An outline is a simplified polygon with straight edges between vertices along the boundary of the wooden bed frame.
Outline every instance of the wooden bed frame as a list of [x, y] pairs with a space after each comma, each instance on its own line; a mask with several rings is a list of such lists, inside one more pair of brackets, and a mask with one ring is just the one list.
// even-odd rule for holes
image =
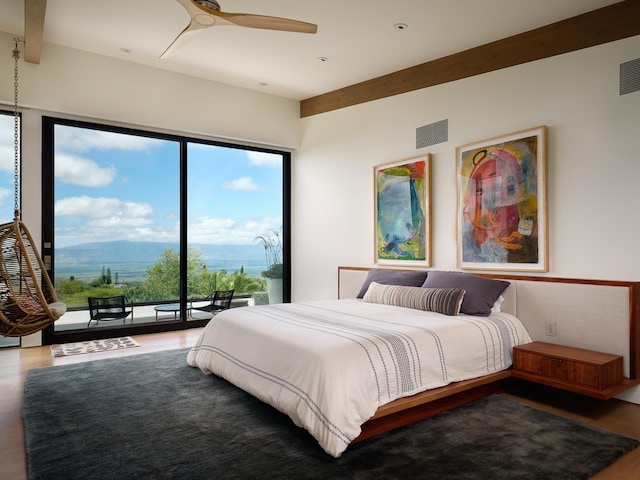
[[[640, 282], [612, 281], [490, 274], [476, 274], [482, 276], [510, 281], [511, 285], [504, 294], [503, 310], [516, 315], [522, 320], [534, 340], [620, 354], [624, 356], [625, 370], [625, 382], [615, 394], [639, 384], [640, 366]], [[362, 432], [354, 443], [402, 426], [410, 424], [500, 391], [504, 381], [511, 376], [511, 369], [471, 380], [459, 382], [394, 401], [379, 408], [375, 415], [362, 426]], [[370, 268], [338, 266], [338, 298], [354, 298]], [[545, 336], [545, 321], [551, 319], [564, 326], [555, 337]], [[606, 322], [601, 321], [606, 314]], [[553, 315], [558, 315], [557, 321]]]

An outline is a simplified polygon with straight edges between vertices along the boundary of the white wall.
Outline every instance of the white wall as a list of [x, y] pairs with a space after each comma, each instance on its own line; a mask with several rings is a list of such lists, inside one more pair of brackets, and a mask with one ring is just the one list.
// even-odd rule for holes
[[[192, 136], [287, 149], [295, 148], [299, 142], [299, 102], [113, 59], [51, 44], [44, 44], [40, 65], [19, 62], [19, 102], [22, 115], [22, 217], [37, 245], [41, 243], [41, 116], [48, 115], [86, 120], [160, 131], [188, 134]], [[13, 35], [0, 32], [0, 65], [0, 109], [13, 111], [13, 83], [14, 60], [10, 53], [14, 47]], [[22, 346], [40, 345], [40, 333], [23, 339]]]
[[[619, 64], [640, 57], [640, 36], [576, 52], [303, 119], [301, 145], [293, 157], [293, 298], [295, 302], [337, 297], [337, 265], [373, 266], [373, 166], [425, 153], [432, 153], [433, 269], [456, 269], [456, 193], [455, 146], [542, 125], [548, 125], [547, 176], [548, 182], [549, 276], [640, 281], [640, 257], [637, 246], [640, 230], [637, 212], [640, 171], [640, 92], [619, 96]], [[415, 128], [444, 119], [449, 119], [449, 141], [426, 148], [415, 150]]]
[[[52, 115], [154, 130], [181, 133], [199, 137], [288, 149], [295, 148], [299, 142], [299, 102], [139, 65], [51, 44], [44, 43], [40, 65], [19, 61], [19, 101], [23, 121], [22, 130], [23, 218], [38, 245], [40, 240], [41, 208], [40, 178], [41, 164], [41, 115]], [[11, 52], [14, 47], [13, 36], [0, 31], [0, 54], [0, 70], [5, 77], [0, 83], [0, 108], [13, 111], [13, 76], [14, 62]]]
[[[296, 147], [299, 141], [299, 102], [278, 97], [114, 59], [56, 45], [44, 43], [40, 65], [19, 61], [20, 105], [102, 121], [125, 122], [133, 126], [148, 127], [230, 140], [238, 140], [273, 146]], [[0, 102], [13, 105], [13, 60], [11, 53], [14, 47], [13, 36], [0, 31], [0, 52], [7, 52], [0, 56], [0, 71], [4, 72], [0, 85]]]

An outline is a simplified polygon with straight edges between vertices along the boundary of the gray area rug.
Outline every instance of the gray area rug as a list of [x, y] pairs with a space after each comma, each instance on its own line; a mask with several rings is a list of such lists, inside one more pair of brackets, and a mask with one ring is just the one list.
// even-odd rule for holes
[[413, 425], [402, 428], [349, 447], [340, 459], [335, 459], [322, 451], [313, 438], [280, 413], [226, 382], [186, 365], [187, 349], [182, 349], [31, 370], [26, 375], [23, 411], [29, 479], [222, 479], [478, 479], [534, 479], [575, 480], [588, 478], [638, 445], [638, 441], [566, 419], [499, 395], [495, 395]]

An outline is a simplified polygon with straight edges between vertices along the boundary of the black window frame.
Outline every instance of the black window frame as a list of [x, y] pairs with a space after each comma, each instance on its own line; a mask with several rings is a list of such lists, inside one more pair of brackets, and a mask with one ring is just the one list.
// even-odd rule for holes
[[287, 303], [291, 301], [291, 153], [287, 151], [221, 141], [190, 137], [186, 135], [163, 133], [153, 131], [94, 122], [48, 116], [42, 116], [42, 227], [41, 256], [51, 258], [47, 272], [55, 283], [54, 206], [54, 158], [55, 154], [54, 131], [56, 125], [60, 125], [126, 134], [180, 142], [180, 227], [181, 317], [181, 321], [126, 326], [116, 325], [110, 328], [69, 330], [55, 331], [55, 325], [48, 326], [43, 332], [43, 345], [100, 339], [106, 336], [121, 336], [145, 334], [196, 328], [206, 325], [209, 320], [187, 320], [186, 309], [187, 278], [186, 274], [187, 262], [187, 238], [187, 147], [190, 142], [214, 146], [282, 155], [282, 202], [283, 278], [283, 302]]
[[[22, 130], [23, 128], [22, 113], [17, 111], [18, 119], [18, 145], [19, 153], [17, 179], [18, 183], [18, 207], [21, 211], [22, 205], [22, 194], [23, 190], [22, 185]], [[0, 344], [0, 348], [13, 348], [22, 346], [22, 337], [2, 337]], [[15, 116], [16, 112], [3, 109], [0, 109], [0, 114], [15, 120]], [[6, 221], [12, 221], [14, 217], [15, 213], [13, 213]], [[11, 204], [13, 208], [13, 202], [15, 198], [12, 194], [11, 199]]]

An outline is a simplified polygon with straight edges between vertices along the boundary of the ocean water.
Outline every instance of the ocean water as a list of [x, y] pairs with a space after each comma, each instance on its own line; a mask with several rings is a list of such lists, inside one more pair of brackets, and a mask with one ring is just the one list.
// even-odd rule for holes
[[[135, 284], [143, 282], [147, 276], [147, 269], [154, 265], [155, 261], [137, 261], [133, 262], [83, 263], [74, 263], [70, 264], [58, 263], [55, 266], [54, 278], [68, 279], [72, 276], [79, 280], [90, 282], [101, 277], [103, 266], [110, 269], [112, 279], [115, 283], [116, 272], [118, 275], [118, 284]], [[244, 271], [247, 276], [254, 277], [259, 277], [262, 271], [266, 269], [264, 262], [260, 263], [250, 261], [246, 262], [239, 261], [228, 260], [216, 262], [205, 262], [207, 269], [214, 271], [218, 271], [225, 269], [230, 273], [237, 271], [244, 267]]]

